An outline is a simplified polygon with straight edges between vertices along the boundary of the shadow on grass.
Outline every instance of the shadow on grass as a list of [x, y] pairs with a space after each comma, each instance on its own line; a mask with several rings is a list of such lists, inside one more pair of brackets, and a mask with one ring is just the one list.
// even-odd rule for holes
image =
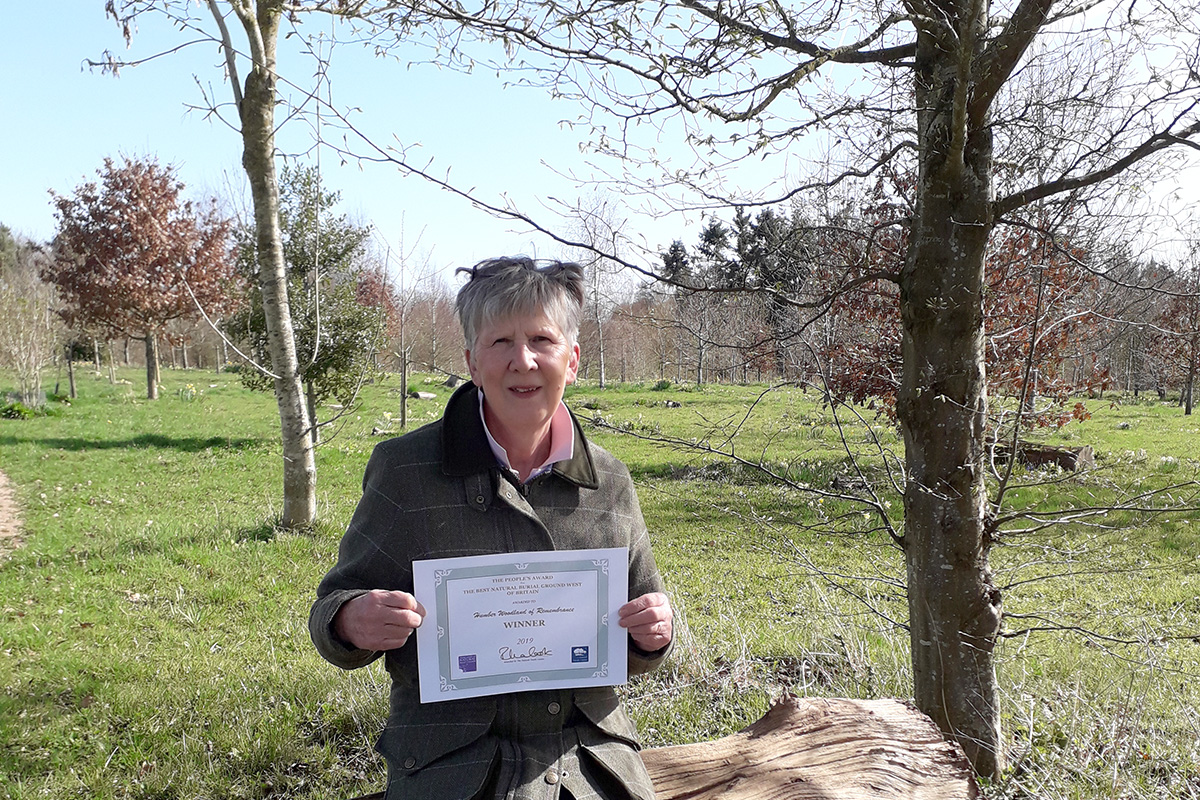
[[202, 451], [210, 448], [234, 451], [242, 451], [266, 444], [266, 440], [259, 438], [234, 438], [218, 436], [204, 438], [196, 437], [172, 437], [159, 434], [142, 434], [122, 440], [96, 440], [80, 438], [51, 438], [0, 436], [0, 445], [35, 444], [54, 449], [73, 451], [119, 449], [147, 449], [152, 448], [171, 449], [191, 453]]

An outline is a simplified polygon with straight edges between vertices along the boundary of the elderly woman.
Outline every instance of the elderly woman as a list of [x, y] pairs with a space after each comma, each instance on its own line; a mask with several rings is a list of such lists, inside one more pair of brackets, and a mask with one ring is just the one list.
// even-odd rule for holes
[[376, 447], [365, 470], [363, 495], [340, 546], [338, 561], [322, 581], [310, 617], [310, 633], [321, 655], [345, 670], [360, 667], [383, 655], [392, 681], [389, 722], [377, 745], [389, 765], [387, 800], [430, 800], [595, 798], [652, 800], [654, 792], [639, 755], [635, 730], [612, 687], [534, 691], [420, 704], [414, 632], [426, 611], [413, 595], [413, 560], [530, 551], [628, 547], [629, 601], [618, 610], [619, 624], [627, 630], [630, 675], [658, 667], [671, 645], [673, 615], [652, 555], [647, 532], [628, 471], [609, 453], [589, 441], [562, 401], [565, 387], [576, 380], [580, 351], [576, 341], [585, 283], [579, 265], [555, 262], [540, 267], [528, 258], [502, 258], [476, 264], [457, 299], [471, 381], [452, 395], [441, 420]]

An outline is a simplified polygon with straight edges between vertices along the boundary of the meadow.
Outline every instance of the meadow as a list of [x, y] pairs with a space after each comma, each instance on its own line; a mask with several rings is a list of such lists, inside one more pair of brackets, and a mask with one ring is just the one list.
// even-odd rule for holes
[[[380, 664], [345, 674], [318, 658], [305, 623], [316, 584], [335, 559], [338, 540], [358, 498], [363, 467], [374, 444], [396, 429], [399, 394], [394, 377], [366, 388], [362, 404], [332, 425], [318, 452], [320, 524], [302, 533], [277, 530], [281, 475], [274, 398], [244, 390], [235, 375], [166, 370], [159, 401], [145, 402], [142, 374], [128, 369], [115, 386], [100, 376], [81, 379], [79, 398], [31, 419], [0, 419], [0, 466], [15, 488], [24, 519], [23, 543], [0, 557], [0, 795], [15, 800], [50, 797], [101, 799], [348, 798], [382, 788], [385, 767], [371, 747], [385, 717], [387, 681]], [[590, 435], [629, 464], [679, 618], [676, 655], [667, 667], [624, 690], [648, 746], [715, 738], [750, 724], [783, 692], [814, 696], [907, 697], [910, 692], [902, 556], [874, 515], [852, 499], [867, 484], [886, 487], [902, 450], [895, 428], [872, 412], [831, 414], [816, 394], [791, 387], [632, 385], [603, 388], [584, 382], [567, 395]], [[992, 798], [1200, 798], [1200, 514], [1194, 510], [1200, 419], [1157, 400], [1109, 397], [1088, 400], [1091, 418], [1030, 433], [1052, 444], [1094, 446], [1098, 467], [1084, 475], [1019, 470], [1009, 507], [1112, 506], [1109, 514], [1004, 537], [991, 556], [1008, 616], [998, 658], [1011, 767], [1002, 781], [985, 789]], [[437, 419], [450, 392], [435, 379], [416, 377], [417, 387], [438, 398], [409, 401], [410, 427]], [[1166, 487], [1170, 514], [1118, 508], [1139, 493]], [[896, 525], [901, 523], [900, 496], [884, 487], [877, 499]]]

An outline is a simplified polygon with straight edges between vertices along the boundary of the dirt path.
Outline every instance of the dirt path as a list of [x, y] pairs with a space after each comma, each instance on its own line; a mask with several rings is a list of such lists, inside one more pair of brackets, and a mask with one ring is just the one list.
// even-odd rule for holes
[[11, 550], [20, 544], [21, 523], [15, 498], [15, 494], [4, 473], [0, 472], [0, 559], [4, 558]]

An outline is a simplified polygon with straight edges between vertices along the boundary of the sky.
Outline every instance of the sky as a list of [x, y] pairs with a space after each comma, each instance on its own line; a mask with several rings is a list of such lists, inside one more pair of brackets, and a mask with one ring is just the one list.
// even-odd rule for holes
[[[47, 19], [46, 3], [0, 0], [0, 25], [6, 37], [0, 56], [5, 122], [0, 128], [0, 223], [38, 242], [52, 238], [55, 226], [49, 189], [65, 195], [94, 176], [106, 157], [152, 157], [175, 168], [192, 198], [244, 196], [239, 134], [229, 126], [187, 106], [204, 104], [201, 85], [223, 102], [231, 98], [218, 47], [208, 41], [110, 76], [83, 64], [107, 50], [128, 58], [144, 58], [194, 38], [151, 17], [141, 24], [128, 51], [117, 26], [103, 15], [103, 0], [54, 0], [55, 18]], [[470, 75], [403, 63], [420, 57], [415, 51], [397, 62], [377, 59], [361, 47], [341, 44], [334, 54], [331, 82], [334, 104], [355, 110], [352, 121], [378, 143], [410, 145], [411, 162], [424, 166], [499, 206], [509, 201], [561, 231], [569, 224], [554, 214], [555, 199], [570, 200], [593, 191], [563, 177], [564, 173], [596, 175], [580, 149], [582, 134], [560, 123], [581, 110], [536, 88], [505, 88], [497, 75], [481, 69]], [[491, 256], [522, 253], [538, 257], [563, 256], [560, 246], [514, 222], [495, 219], [464, 200], [385, 164], [344, 163], [330, 148], [312, 149], [317, 125], [310, 119], [298, 118], [281, 125], [278, 145], [292, 155], [308, 151], [308, 163], [320, 162], [324, 183], [342, 194], [341, 210], [375, 227], [378, 246], [404, 256], [416, 275], [428, 269], [443, 275]], [[655, 254], [677, 237], [694, 244], [700, 216], [652, 218], [629, 211], [623, 214], [625, 234], [643, 243], [642, 264], [656, 266]], [[314, 63], [284, 43], [279, 71], [305, 87], [313, 84]], [[1162, 197], [1178, 191], [1200, 203], [1200, 168], [1167, 176], [1156, 190]], [[743, 173], [746, 184], [760, 187], [780, 179], [783, 164], [773, 159]], [[343, 135], [325, 117], [319, 132], [328, 139]], [[1189, 152], [1192, 163], [1200, 167], [1200, 157]], [[657, 144], [670, 155], [670, 141]]]
[[[104, 16], [102, 0], [55, 0], [55, 19], [48, 21], [43, 4], [0, 0], [0, 24], [6, 35], [0, 58], [6, 123], [0, 126], [0, 223], [38, 242], [52, 238], [56, 225], [49, 190], [65, 195], [95, 176], [106, 157], [151, 157], [176, 169], [189, 197], [244, 196], [240, 136], [229, 126], [187, 106], [204, 104], [201, 84], [223, 103], [231, 97], [215, 43], [196, 45], [112, 76], [85, 67], [84, 59], [98, 59], [105, 50], [129, 59], [150, 56], [194, 38], [151, 18], [142, 23], [128, 50], [116, 24]], [[500, 206], [508, 199], [562, 232], [569, 223], [553, 213], [555, 198], [566, 200], [591, 193], [559, 173], [591, 174], [580, 151], [580, 135], [559, 122], [580, 112], [565, 102], [555, 102], [541, 89], [505, 88], [495, 74], [477, 70], [473, 75], [376, 59], [360, 47], [342, 44], [334, 53], [331, 83], [335, 105], [359, 109], [351, 118], [378, 143], [414, 145], [411, 160], [440, 177], [448, 173], [457, 184]], [[537, 257], [562, 256], [561, 246], [510, 221], [496, 219], [461, 199], [386, 164], [346, 163], [328, 147], [313, 153], [316, 125], [312, 119], [294, 119], [280, 127], [279, 149], [294, 154], [308, 151], [307, 164], [319, 161], [325, 185], [342, 193], [340, 210], [375, 227], [379, 246], [404, 255], [418, 272], [424, 263], [443, 273], [497, 255], [523, 253]], [[629, 233], [642, 237], [652, 252], [664, 248], [690, 224], [681, 218], [666, 222], [630, 218]], [[313, 84], [314, 62], [281, 45], [280, 73], [308, 87]], [[343, 134], [326, 118], [321, 125], [322, 136], [340, 140]]]

